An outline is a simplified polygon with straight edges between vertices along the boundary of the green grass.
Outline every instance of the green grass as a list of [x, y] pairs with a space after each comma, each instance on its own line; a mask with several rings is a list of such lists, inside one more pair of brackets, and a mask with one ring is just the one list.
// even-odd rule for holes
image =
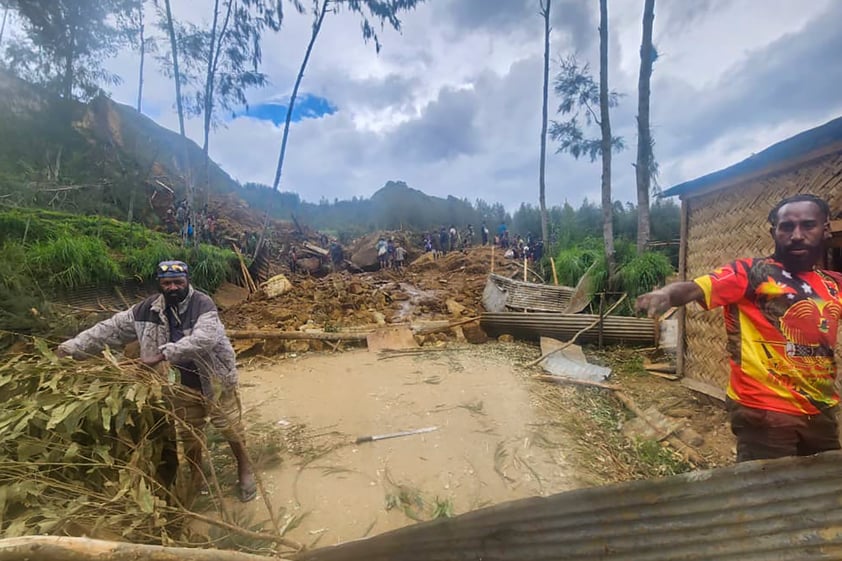
[[125, 280], [133, 279], [140, 283], [152, 281], [157, 263], [166, 259], [178, 259], [187, 262], [191, 269], [191, 281], [197, 288], [213, 293], [223, 282], [235, 278], [239, 262], [234, 252], [204, 244], [196, 248], [183, 248], [176, 237], [152, 231], [139, 225], [96, 216], [86, 216], [37, 209], [17, 208], [0, 211], [0, 239], [4, 240], [0, 265], [0, 330], [42, 332], [49, 322], [49, 307], [46, 303], [60, 293], [80, 288], [95, 287], [108, 288]]
[[40, 242], [30, 247], [27, 256], [27, 261], [36, 279], [46, 283], [51, 288], [70, 289], [91, 285], [103, 285], [120, 281], [121, 275], [120, 265], [109, 255], [108, 247], [101, 239], [83, 236], [62, 236], [54, 239]]
[[205, 244], [193, 249], [181, 248], [176, 238], [149, 230], [139, 225], [96, 216], [86, 216], [36, 209], [12, 209], [0, 212], [0, 238], [7, 240], [7, 251], [3, 253], [15, 261], [15, 268], [47, 292], [90, 286], [105, 286], [131, 277], [141, 282], [153, 279], [156, 263], [166, 259], [183, 259], [191, 268], [191, 280], [198, 287], [212, 292], [223, 282], [233, 277], [237, 260], [233, 252]]
[[575, 286], [590, 267], [595, 266], [591, 276], [592, 281], [588, 292], [595, 294], [607, 291], [627, 293], [629, 302], [633, 302], [637, 296], [664, 284], [667, 277], [674, 272], [669, 259], [665, 254], [654, 251], [647, 251], [638, 255], [633, 244], [624, 240], [615, 240], [615, 258], [618, 266], [613, 285], [609, 291], [607, 270], [605, 265], [604, 252], [601, 240], [589, 238], [577, 245], [562, 249], [555, 257], [556, 271], [560, 284], [567, 286]]

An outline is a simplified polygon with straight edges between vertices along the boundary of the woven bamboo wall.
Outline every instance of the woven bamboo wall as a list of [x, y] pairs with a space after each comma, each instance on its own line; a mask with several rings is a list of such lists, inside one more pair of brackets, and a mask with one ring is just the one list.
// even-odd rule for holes
[[[736, 258], [770, 255], [774, 247], [767, 220], [768, 211], [781, 199], [798, 193], [811, 193], [824, 197], [829, 203], [834, 215], [842, 210], [842, 151], [791, 170], [700, 195], [688, 195], [687, 280], [692, 279]], [[726, 337], [720, 310], [706, 312], [695, 304], [687, 307], [685, 335], [686, 346], [684, 375], [721, 387], [726, 386], [728, 381], [728, 362], [725, 347]], [[841, 357], [842, 345], [837, 345], [837, 357]]]

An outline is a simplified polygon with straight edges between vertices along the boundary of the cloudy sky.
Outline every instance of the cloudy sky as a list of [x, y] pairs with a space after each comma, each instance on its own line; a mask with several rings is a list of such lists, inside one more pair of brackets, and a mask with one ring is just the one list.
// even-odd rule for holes
[[[513, 211], [523, 202], [537, 205], [544, 23], [538, 14], [538, 0], [430, 0], [402, 18], [402, 33], [384, 29], [380, 54], [362, 40], [358, 18], [344, 12], [327, 16], [300, 90], [306, 99], [291, 132], [281, 190], [297, 192], [308, 201], [369, 197], [389, 180], [400, 180], [428, 194], [500, 202]], [[652, 90], [652, 123], [663, 188], [733, 164], [777, 141], [842, 115], [842, 34], [838, 32], [842, 3], [835, 0], [656, 0], [654, 41], [660, 55], [654, 70]], [[215, 161], [241, 182], [272, 183], [282, 133], [278, 108], [286, 104], [309, 37], [312, 16], [288, 10], [282, 31], [263, 38], [264, 70], [272, 85], [248, 92], [251, 113], [229, 120], [212, 134], [210, 152]], [[609, 0], [610, 86], [626, 95], [612, 114], [613, 133], [624, 137], [630, 148], [614, 157], [614, 198], [634, 201], [635, 117], [643, 0]], [[598, 70], [598, 0], [553, 0], [551, 46], [553, 59], [572, 53]], [[550, 205], [600, 198], [600, 165], [555, 152], [551, 143], [547, 171], [547, 200]], [[152, 63], [146, 76], [144, 112], [164, 126], [177, 130], [173, 87]], [[128, 50], [109, 63], [125, 80], [111, 91], [116, 101], [135, 104], [137, 55]], [[207, 0], [172, 0], [176, 18], [209, 19], [200, 8]], [[189, 135], [201, 144], [201, 119], [188, 122]], [[553, 117], [559, 100], [551, 96], [550, 111]]]

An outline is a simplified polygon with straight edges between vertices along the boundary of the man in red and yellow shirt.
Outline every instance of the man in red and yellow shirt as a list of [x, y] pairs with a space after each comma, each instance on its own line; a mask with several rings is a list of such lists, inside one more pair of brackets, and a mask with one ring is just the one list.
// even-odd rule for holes
[[739, 259], [691, 282], [675, 283], [637, 298], [636, 308], [654, 317], [672, 307], [695, 301], [707, 309], [722, 307], [728, 339], [727, 350], [730, 357], [730, 379], [727, 395], [732, 430], [737, 438], [737, 461], [811, 454], [840, 448], [836, 415], [839, 398], [834, 385], [836, 370], [834, 351], [842, 308], [842, 275], [816, 268], [823, 255], [825, 241], [830, 237], [829, 208], [826, 202], [812, 195], [796, 195], [780, 202], [768, 215], [776, 251], [771, 257]]

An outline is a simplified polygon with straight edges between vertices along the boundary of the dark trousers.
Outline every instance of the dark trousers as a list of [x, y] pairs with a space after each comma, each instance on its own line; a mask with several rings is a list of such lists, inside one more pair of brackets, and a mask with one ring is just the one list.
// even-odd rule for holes
[[826, 451], [840, 449], [839, 435], [836, 415], [838, 407], [833, 407], [815, 415], [795, 415], [760, 409], [748, 408], [728, 398], [726, 405], [729, 414], [732, 431], [737, 438], [737, 462], [764, 459], [769, 459], [793, 456], [806, 456]]

